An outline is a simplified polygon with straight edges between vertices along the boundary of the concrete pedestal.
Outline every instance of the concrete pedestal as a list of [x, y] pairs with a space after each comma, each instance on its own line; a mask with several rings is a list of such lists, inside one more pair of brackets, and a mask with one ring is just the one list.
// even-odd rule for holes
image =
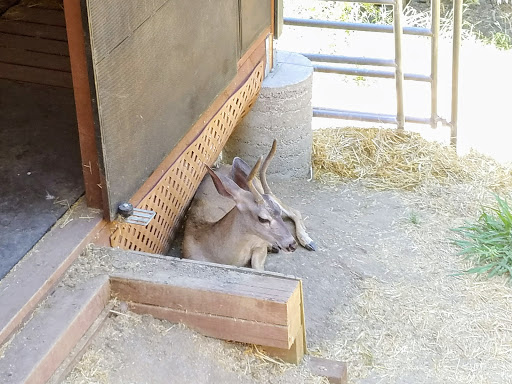
[[312, 142], [312, 82], [313, 68], [311, 62], [300, 54], [278, 51], [276, 56], [276, 64], [272, 72], [264, 79], [259, 97], [251, 110], [235, 129], [224, 148], [223, 157], [224, 162], [231, 163], [232, 159], [237, 156], [242, 158], [252, 166], [257, 160], [259, 156], [267, 154], [271, 147], [273, 139], [277, 139], [277, 152], [267, 172], [268, 176], [276, 176], [286, 178], [303, 178], [309, 175], [311, 164]]

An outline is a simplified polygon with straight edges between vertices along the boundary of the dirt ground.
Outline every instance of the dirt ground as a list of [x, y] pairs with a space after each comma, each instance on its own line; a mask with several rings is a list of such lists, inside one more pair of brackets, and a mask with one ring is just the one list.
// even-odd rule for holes
[[[298, 276], [303, 279], [308, 347], [312, 354], [347, 361], [351, 383], [512, 383], [512, 289], [504, 280], [496, 279], [489, 281], [465, 275], [453, 275], [467, 267], [450, 242], [453, 235], [449, 230], [476, 216], [481, 201], [490, 199], [490, 194], [467, 185], [433, 186], [418, 192], [382, 192], [366, 189], [358, 182], [327, 185], [316, 182], [287, 181], [273, 184], [274, 192], [300, 209], [306, 218], [306, 224], [319, 249], [316, 253], [300, 249], [292, 254], [268, 255], [266, 270]], [[297, 367], [265, 360], [248, 346], [220, 341], [204, 337], [182, 327], [145, 316], [124, 313], [111, 318], [81, 362], [68, 377], [67, 383], [115, 383], [128, 382], [147, 383], [248, 382], [294, 383], [322, 382], [310, 375], [305, 365]], [[90, 252], [78, 261], [86, 264], [99, 255]]]
[[[310, 354], [347, 361], [350, 383], [367, 384], [512, 383], [512, 286], [503, 278], [490, 279], [458, 274], [469, 267], [451, 243], [454, 233], [450, 230], [478, 217], [481, 205], [494, 200], [490, 192], [473, 184], [429, 185], [412, 192], [400, 191], [378, 191], [365, 188], [360, 180], [333, 184], [315, 182], [288, 181], [273, 184], [273, 192], [302, 211], [311, 236], [319, 246], [317, 253], [300, 249], [292, 254], [268, 255], [266, 270], [298, 276], [303, 279], [308, 347]], [[201, 336], [181, 326], [130, 313], [114, 314], [73, 372], [68, 376], [67, 383], [195, 383], [199, 382], [248, 383], [305, 383], [322, 381], [311, 376], [305, 364], [298, 367], [273, 362], [246, 345], [224, 342]], [[499, 51], [492, 47], [465, 42], [462, 49], [460, 131], [461, 147], [474, 147], [507, 161], [511, 161], [508, 141], [503, 139], [503, 129], [509, 122], [507, 98], [500, 96], [510, 89], [510, 51]], [[323, 78], [315, 73], [313, 104], [339, 108], [394, 113], [393, 86], [377, 80]], [[389, 57], [393, 42], [330, 31], [315, 34], [298, 27], [287, 27], [277, 45], [279, 49], [350, 55]], [[473, 21], [482, 16], [483, 22], [473, 24], [485, 34], [492, 28], [509, 28], [510, 5], [497, 6], [486, 1], [470, 5], [465, 14]], [[449, 116], [450, 60], [451, 45], [443, 39], [440, 52], [440, 110], [442, 118]], [[404, 63], [408, 72], [429, 73], [428, 43], [406, 42]], [[429, 93], [419, 84], [406, 89], [406, 114], [429, 115]], [[300, 6], [311, 1], [285, 1], [285, 16], [303, 17], [305, 12], [316, 17], [324, 11]], [[85, 264], [99, 256], [91, 252], [80, 259]], [[172, 251], [175, 256], [179, 251], [179, 240]], [[287, 4], [296, 7], [286, 15]]]

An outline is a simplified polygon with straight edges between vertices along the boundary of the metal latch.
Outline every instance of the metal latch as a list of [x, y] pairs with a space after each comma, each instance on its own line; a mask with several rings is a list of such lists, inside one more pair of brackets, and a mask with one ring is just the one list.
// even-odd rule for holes
[[155, 216], [157, 212], [135, 208], [134, 208], [132, 204], [127, 202], [122, 202], [118, 207], [118, 213], [124, 218], [124, 222], [126, 223], [138, 225], [147, 226], [150, 222]]

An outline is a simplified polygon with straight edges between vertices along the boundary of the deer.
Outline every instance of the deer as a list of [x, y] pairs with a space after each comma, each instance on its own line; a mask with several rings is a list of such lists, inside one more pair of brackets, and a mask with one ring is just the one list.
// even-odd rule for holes
[[266, 179], [266, 171], [276, 151], [277, 143], [274, 139], [272, 147], [265, 160], [261, 156], [252, 168], [241, 158], [235, 157], [231, 165], [224, 165], [215, 171], [205, 164], [207, 174], [198, 188], [189, 210], [185, 227], [182, 251], [184, 258], [189, 259], [231, 265], [238, 267], [251, 267], [258, 270], [263, 270], [269, 249], [276, 253], [280, 250], [286, 253], [294, 252], [298, 245], [282, 218], [290, 218], [295, 224], [297, 238], [300, 244], [309, 250], [316, 250], [315, 244], [308, 235], [300, 212], [286, 205], [273, 194]]

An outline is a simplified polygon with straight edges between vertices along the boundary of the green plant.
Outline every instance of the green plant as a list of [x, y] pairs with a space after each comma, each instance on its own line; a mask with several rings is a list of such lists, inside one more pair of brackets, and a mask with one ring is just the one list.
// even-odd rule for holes
[[419, 215], [414, 211], [411, 211], [409, 214], [409, 220], [412, 224], [417, 225], [421, 224], [420, 223]]
[[452, 230], [460, 234], [462, 239], [453, 240], [455, 244], [461, 248], [460, 254], [478, 265], [465, 271], [467, 273], [487, 274], [488, 278], [508, 274], [512, 281], [512, 214], [507, 200], [503, 199], [496, 195], [497, 207], [488, 207], [484, 208], [482, 213], [476, 223], [466, 225]]

